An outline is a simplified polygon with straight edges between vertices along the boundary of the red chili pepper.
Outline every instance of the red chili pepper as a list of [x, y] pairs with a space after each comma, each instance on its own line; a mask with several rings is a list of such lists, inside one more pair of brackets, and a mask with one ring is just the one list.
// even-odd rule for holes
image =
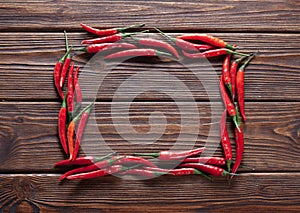
[[75, 117], [73, 119], [69, 124], [67, 132], [68, 146], [70, 156], [69, 159], [72, 160], [75, 158], [73, 157], [74, 151], [74, 138], [75, 128], [75, 124], [79, 119], [83, 113], [87, 111], [94, 103], [92, 103], [86, 107]]
[[138, 43], [141, 45], [154, 47], [163, 48], [170, 51], [176, 58], [179, 58], [179, 55], [176, 49], [171, 45], [163, 41], [158, 40], [154, 39], [146, 38], [144, 39], [138, 39]]
[[222, 48], [224, 49], [217, 49], [209, 50], [204, 52], [194, 53], [195, 54], [189, 53], [183, 50], [182, 52], [186, 57], [195, 59], [196, 58], [206, 58], [215, 57], [228, 54], [235, 54], [245, 56], [249, 56], [249, 55], [238, 52], [233, 51], [228, 49]]
[[227, 110], [224, 110], [224, 111], [221, 118], [220, 123], [220, 139], [224, 154], [228, 170], [230, 173], [230, 168], [232, 161], [232, 149], [231, 145], [230, 140], [226, 126], [226, 120]]
[[[67, 56], [67, 57], [64, 62], [61, 73], [60, 78], [59, 84], [61, 89], [63, 88], [63, 84], [64, 84], [68, 69], [69, 69], [70, 63], [71, 61], [70, 52]], [[65, 30], [64, 32], [65, 37], [66, 43], [65, 41], [66, 45], [66, 51], [68, 51], [69, 50], [68, 41], [67, 35]]]
[[123, 157], [116, 161], [115, 162], [114, 164], [128, 165], [129, 164], [141, 164], [147, 166], [154, 167], [158, 167], [151, 162], [143, 158], [135, 156], [123, 156]]
[[76, 138], [74, 150], [73, 154], [71, 158], [71, 161], [75, 160], [75, 159], [77, 156], [80, 146], [83, 133], [90, 113], [91, 107], [87, 109], [82, 113], [82, 114], [80, 118], [76, 133]]
[[73, 84], [76, 100], [77, 105], [79, 105], [80, 107], [82, 100], [82, 94], [80, 86], [78, 79], [79, 71], [80, 67], [78, 66], [75, 71], [74, 76], [73, 83], [75, 84]]
[[89, 44], [88, 46], [81, 48], [75, 50], [83, 51], [87, 53], [97, 53], [102, 52], [108, 50], [116, 49], [119, 48], [132, 49], [137, 48], [136, 46], [132, 44], [126, 43], [122, 42], [124, 43], [109, 43], [93, 44]]
[[194, 44], [192, 45], [200, 51], [206, 51], [214, 48], [214, 47], [210, 45], [200, 44]]
[[201, 148], [194, 149], [186, 151], [180, 151], [176, 152], [168, 151], [161, 151], [158, 153], [136, 153], [133, 155], [144, 156], [149, 156], [153, 157], [158, 158], [161, 160], [178, 160], [183, 159], [187, 157], [197, 155], [204, 151], [205, 149], [205, 147], [201, 147]]
[[[234, 165], [232, 169], [232, 173], [236, 173], [239, 167], [242, 160], [244, 148], [244, 138], [242, 129], [240, 127], [240, 131], [237, 130], [237, 128], [235, 128], [234, 133], [235, 133], [236, 147], [236, 156]], [[234, 176], [231, 176], [231, 180], [233, 177]]]
[[145, 24], [136, 25], [132, 25], [124, 28], [119, 28], [103, 29], [97, 29], [86, 25], [82, 23], [80, 24], [82, 28], [88, 32], [89, 32], [96, 35], [103, 36], [113, 35], [117, 33], [122, 32], [128, 29], [133, 28], [139, 27], [143, 27]]
[[125, 170], [129, 169], [128, 168], [120, 165], [115, 165], [113, 166], [99, 170], [83, 173], [76, 174], [68, 176], [67, 175], [67, 179], [73, 180], [76, 179], [90, 179], [104, 176], [115, 173]]
[[114, 161], [116, 161], [123, 157], [121, 156], [115, 156], [112, 158], [108, 159], [96, 162], [96, 163], [86, 166], [78, 168], [68, 171], [62, 175], [59, 179], [60, 180], [62, 180], [71, 175], [80, 173], [84, 173], [101, 169], [111, 166], [116, 162]]
[[105, 57], [104, 59], [112, 59], [124, 57], [130, 57], [147, 56], [172, 56], [168, 53], [163, 52], [153, 49], [129, 49], [131, 50], [126, 50], [115, 53], [113, 53]]
[[68, 154], [68, 150], [66, 134], [66, 125], [67, 117], [66, 100], [66, 94], [65, 94], [61, 107], [61, 108], [58, 115], [58, 128], [59, 138], [62, 146], [65, 153]]
[[255, 54], [251, 55], [249, 58], [239, 69], [237, 73], [236, 80], [237, 93], [238, 99], [238, 103], [241, 116], [242, 117], [244, 122], [246, 122], [246, 117], [244, 107], [244, 71], [246, 67], [253, 58], [254, 58]]
[[74, 89], [73, 84], [74, 86], [73, 79], [74, 65], [73, 61], [72, 63], [69, 70], [68, 77], [68, 83], [67, 100], [67, 106], [69, 117], [70, 118], [72, 118], [72, 116], [74, 109]]
[[229, 115], [230, 115], [234, 122], [235, 126], [239, 129], [239, 126], [236, 119], [236, 110], [234, 105], [231, 101], [226, 91], [225, 85], [224, 84], [224, 80], [222, 76], [220, 78], [220, 89], [222, 98], [226, 109]]
[[215, 166], [205, 164], [197, 163], [186, 163], [178, 165], [180, 166], [178, 167], [182, 168], [194, 168], [212, 175], [217, 176], [226, 176], [230, 174], [230, 173], [223, 169]]
[[182, 163], [201, 163], [206, 164], [217, 165], [221, 166], [225, 165], [225, 159], [221, 157], [198, 157], [196, 158], [187, 158], [182, 161]]
[[176, 46], [182, 49], [190, 51], [197, 51], [199, 47], [199, 46], [190, 42], [188, 42], [182, 39], [176, 38], [174, 38], [166, 34], [157, 28], [155, 28], [159, 33], [174, 43], [175, 43]]
[[244, 56], [232, 62], [232, 63], [230, 67], [230, 77], [231, 81], [232, 93], [232, 100], [236, 99], [235, 98], [236, 90], [236, 78], [237, 70], [239, 63], [247, 57], [248, 56]]
[[72, 49], [72, 46], [65, 54], [56, 64], [54, 70], [54, 83], [57, 90], [62, 100], [63, 98], [64, 100], [64, 95], [62, 89], [61, 89], [59, 81], [60, 81], [60, 76], [62, 67], [65, 60]]
[[120, 41], [120, 40], [130, 36], [135, 35], [139, 33], [142, 33], [148, 31], [148, 30], [139, 32], [132, 33], [128, 33], [120, 34], [122, 33], [112, 35], [99, 38], [91, 39], [87, 40], [83, 40], [81, 43], [81, 45], [84, 44], [96, 44], [100, 43], [115, 42]]
[[151, 167], [147, 167], [144, 169], [151, 171], [159, 172], [171, 175], [178, 176], [190, 175], [195, 174], [200, 175], [210, 180], [211, 180], [211, 178], [205, 174], [196, 169], [192, 168], [183, 168], [171, 169], [155, 168]]
[[231, 97], [232, 95], [232, 88], [230, 76], [230, 68], [231, 54], [227, 54], [223, 62], [222, 67], [222, 73], [223, 79], [225, 84], [229, 90]]
[[60, 166], [65, 166], [82, 165], [90, 165], [103, 160], [110, 157], [116, 153], [111, 153], [107, 155], [102, 157], [97, 157], [89, 156], [79, 157], [72, 161], [71, 161], [68, 159], [62, 160], [54, 164], [55, 167]]
[[207, 34], [186, 34], [188, 35], [184, 35], [178, 36], [176, 37], [185, 40], [192, 40], [204, 42], [212, 45], [217, 47], [226, 48], [234, 50], [235, 48], [235, 47], [227, 43], [223, 40], [219, 38], [217, 38]]

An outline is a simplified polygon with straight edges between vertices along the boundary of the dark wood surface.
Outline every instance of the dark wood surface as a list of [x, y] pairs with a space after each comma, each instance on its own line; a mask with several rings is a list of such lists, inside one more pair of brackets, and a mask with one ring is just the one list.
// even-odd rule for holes
[[[298, 212], [300, 208], [300, 85], [300, 20], [299, 16], [300, 8], [298, 1], [204, 1], [198, 2], [182, 1], [178, 2], [162, 1], [34, 1], [16, 2], [8, 0], [0, 3], [0, 194], [0, 212], [184, 212]], [[215, 178], [210, 182], [198, 176], [180, 177], [163, 176], [154, 179], [141, 181], [122, 179], [112, 176], [86, 181], [67, 181], [60, 183], [57, 178], [66, 170], [62, 168], [54, 168], [53, 164], [64, 158], [57, 136], [57, 118], [60, 102], [53, 85], [53, 66], [64, 52], [63, 29], [69, 30], [70, 43], [78, 47], [81, 40], [92, 36], [80, 30], [80, 22], [103, 28], [123, 26], [138, 23], [146, 23], [146, 29], [158, 27], [172, 35], [177, 35], [182, 33], [207, 32], [222, 38], [243, 48], [243, 52], [261, 51], [246, 70], [245, 90], [247, 121], [245, 125], [245, 150], [243, 165], [255, 168], [255, 172], [245, 168], [240, 169], [241, 176], [236, 177], [229, 187], [227, 178]], [[221, 156], [222, 152], [218, 144], [218, 131], [212, 131], [208, 142], [206, 139], [210, 130], [219, 127], [214, 121], [219, 115], [213, 115], [210, 107], [213, 101], [218, 107], [223, 108], [219, 96], [208, 96], [203, 85], [181, 66], [173, 62], [155, 63], [155, 60], [143, 64], [141, 59], [124, 63], [108, 75], [98, 95], [94, 115], [96, 123], [89, 123], [86, 133], [89, 137], [84, 143], [84, 149], [80, 150], [81, 155], [87, 154], [101, 155], [105, 152], [101, 146], [95, 147], [97, 133], [94, 128], [99, 129], [107, 145], [114, 150], [127, 155], [134, 151], [157, 150], [170, 148], [180, 133], [188, 145], [205, 146], [216, 155]], [[132, 104], [130, 98], [134, 94], [129, 92], [117, 98], [118, 113], [111, 113], [112, 99], [116, 90], [128, 77], [140, 71], [163, 71], [175, 76], [187, 85], [196, 101], [201, 124], [198, 133], [180, 125], [183, 118], [192, 120], [195, 116], [190, 102], [185, 97], [180, 89], [165, 88], [165, 93], [172, 92], [183, 104], [185, 111], [180, 112], [175, 102], [162, 93], [150, 92], [138, 96]], [[201, 76], [201, 80], [213, 86], [213, 75], [209, 67], [204, 66], [195, 73]], [[145, 144], [136, 145], [147, 131], [159, 138], [154, 144], [145, 136]], [[216, 75], [221, 73], [221, 59], [210, 60]], [[75, 63], [83, 65], [88, 58], [84, 55], [73, 57]], [[117, 131], [113, 118], [124, 124], [124, 131]], [[159, 81], [162, 76], [155, 74], [150, 76], [151, 81]], [[91, 93], [88, 83], [82, 83], [87, 95]], [[122, 136], [130, 137], [132, 143], [126, 142]], [[132, 85], [131, 91], [140, 89], [137, 85]], [[161, 115], [152, 112], [161, 112], [167, 120], [161, 119]], [[94, 73], [86, 72], [87, 76], [93, 77]], [[126, 106], [130, 103], [129, 115]], [[126, 125], [127, 117], [131, 122]], [[161, 129], [165, 130], [160, 138]]]

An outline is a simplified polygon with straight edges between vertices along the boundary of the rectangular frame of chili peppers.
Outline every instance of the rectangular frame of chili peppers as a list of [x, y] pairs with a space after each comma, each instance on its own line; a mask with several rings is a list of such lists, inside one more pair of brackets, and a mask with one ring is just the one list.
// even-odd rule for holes
[[[153, 177], [166, 174], [179, 176], [197, 174], [210, 178], [207, 174], [214, 176], [229, 176], [233, 178], [241, 164], [244, 150], [244, 144], [243, 129], [240, 120], [240, 115], [245, 123], [246, 117], [244, 107], [244, 75], [246, 67], [254, 57], [256, 52], [249, 55], [234, 51], [236, 47], [227, 43], [221, 39], [207, 34], [187, 34], [178, 36], [174, 38], [155, 28], [160, 34], [168, 39], [170, 43], [158, 39], [142, 38], [134, 38], [135, 44], [123, 42], [123, 38], [132, 36], [140, 32], [122, 33], [128, 29], [145, 26], [143, 24], [130, 26], [123, 28], [97, 29], [81, 23], [82, 29], [99, 37], [82, 41], [80, 45], [87, 44], [83, 47], [74, 50], [93, 54], [110, 50], [115, 51], [104, 57], [105, 60], [130, 56], [134, 57], [143, 56], [165, 56], [178, 58], [185, 57], [194, 59], [215, 57], [225, 55], [222, 66], [222, 73], [220, 77], [220, 90], [225, 109], [220, 120], [220, 142], [223, 149], [224, 157], [202, 157], [198, 156], [205, 150], [205, 147], [180, 152], [162, 151], [155, 153], [135, 153], [131, 156], [127, 156], [111, 154], [100, 158], [91, 156], [79, 157], [78, 153], [81, 141], [93, 103], [90, 104], [78, 112], [81, 108], [82, 96], [78, 78], [80, 67], [75, 65], [71, 58], [71, 52], [73, 47], [69, 47], [67, 35], [65, 31], [66, 52], [56, 64], [54, 70], [54, 84], [62, 102], [61, 108], [58, 115], [58, 135], [63, 151], [69, 158], [56, 163], [55, 166], [77, 166], [77, 168], [68, 171], [60, 177], [60, 180], [69, 179], [88, 179], [116, 173], [124, 175], [135, 175], [147, 177]], [[176, 169], [160, 168], [141, 156], [157, 157], [162, 161], [182, 160]], [[226, 123], [228, 114], [235, 125], [234, 131], [236, 152], [234, 160], [230, 140]], [[232, 62], [232, 55], [236, 54], [242, 56]], [[67, 89], [63, 93], [65, 79], [67, 79]], [[171, 45], [174, 45], [180, 49], [180, 53]], [[240, 66], [245, 59], [246, 61]], [[74, 107], [74, 99], [76, 104]]]

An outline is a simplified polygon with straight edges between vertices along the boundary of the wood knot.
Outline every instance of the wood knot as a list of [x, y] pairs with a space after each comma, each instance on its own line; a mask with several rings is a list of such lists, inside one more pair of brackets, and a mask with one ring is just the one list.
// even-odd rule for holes
[[20, 200], [30, 200], [30, 199], [35, 197], [36, 191], [35, 186], [33, 182], [27, 179], [21, 178], [17, 178], [15, 179], [14, 180], [12, 186], [17, 198]]

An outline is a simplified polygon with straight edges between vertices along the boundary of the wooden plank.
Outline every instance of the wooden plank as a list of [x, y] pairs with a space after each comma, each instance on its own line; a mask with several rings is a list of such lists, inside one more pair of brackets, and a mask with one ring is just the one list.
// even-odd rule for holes
[[[64, 53], [64, 39], [62, 33], [0, 33], [0, 45], [2, 50], [0, 54], [0, 100], [58, 100], [53, 84], [53, 67], [56, 62]], [[266, 34], [227, 33], [223, 34], [213, 34], [243, 48], [245, 52], [260, 50], [259, 54], [247, 69], [245, 84], [246, 100], [280, 100], [291, 101], [300, 100], [299, 87], [300, 76], [299, 72], [300, 62], [300, 39], [298, 34]], [[154, 82], [152, 89], [157, 91], [157, 82], [162, 82], [162, 72], [176, 78], [188, 88], [194, 98], [198, 100], [208, 100], [208, 96], [205, 90], [205, 85], [217, 90], [210, 98], [220, 97], [214, 77], [214, 69], [218, 75], [221, 71], [221, 59], [210, 60], [212, 67], [208, 64], [202, 64], [185, 62], [196, 70], [191, 71], [181, 64], [176, 62], [145, 60], [140, 60], [123, 62], [106, 77], [101, 86], [102, 90], [98, 94], [98, 100], [110, 100], [120, 85], [129, 78], [143, 72], [151, 72], [151, 75], [143, 75], [141, 80], [130, 84], [127, 91], [120, 98], [127, 101], [137, 91], [143, 92], [144, 80]], [[166, 83], [161, 92], [171, 93], [177, 98], [186, 99], [186, 92], [181, 88], [176, 88], [176, 82], [170, 79], [165, 79]], [[159, 100], [168, 99], [164, 94], [155, 92], [142, 94], [135, 98], [142, 100]], [[86, 88], [86, 95], [91, 93], [90, 85], [99, 84], [95, 74], [86, 71], [84, 75], [90, 78], [88, 82], [83, 82], [83, 88]], [[70, 33], [70, 43], [77, 47], [82, 39], [90, 37], [83, 33]], [[80, 62], [88, 60], [83, 54], [73, 57], [77, 64], [84, 66]], [[195, 77], [200, 76], [201, 81]]]
[[[206, 155], [222, 156], [222, 152], [219, 146], [219, 127], [217, 122], [220, 116], [214, 113], [210, 108], [216, 106], [221, 114], [221, 104], [198, 103], [195, 109], [193, 103], [183, 102], [137, 102], [133, 103], [115, 102], [113, 106], [106, 102], [97, 102], [95, 110], [96, 123], [92, 123], [92, 116], [85, 132], [85, 137], [82, 143], [83, 148], [80, 155], [103, 155], [111, 149], [122, 154], [131, 154], [135, 152], [155, 151], [169, 149], [176, 145], [181, 148], [207, 146]], [[60, 107], [58, 103], [17, 102], [5, 103], [0, 104], [0, 171], [5, 173], [14, 172], [61, 172], [65, 169], [53, 169], [54, 163], [65, 158], [62, 152], [57, 135], [57, 114]], [[299, 152], [300, 102], [291, 103], [277, 102], [266, 103], [252, 102], [246, 104], [246, 111], [248, 119], [244, 129], [245, 141], [244, 164], [254, 168], [258, 171], [299, 171], [300, 165]], [[199, 126], [195, 123], [199, 118], [201, 122]], [[180, 144], [179, 137], [185, 142]], [[131, 104], [130, 109], [127, 104]], [[102, 138], [98, 139], [100, 134]], [[197, 117], [197, 109], [199, 114]]]
[[43, 31], [69, 29], [79, 29], [79, 23], [84, 22], [93, 26], [106, 28], [113, 27], [125, 26], [141, 22], [146, 24], [150, 28], [155, 27], [159, 27], [163, 29], [194, 30], [227, 31], [262, 31], [299, 32], [300, 28], [299, 21], [299, 2], [295, 0], [291, 1], [271, 1], [267, 0], [261, 1], [227, 1], [217, 2], [208, 0], [199, 2], [182, 1], [178, 2], [174, 1], [160, 1], [154, 0], [145, 2], [141, 1], [93, 1], [89, 0], [84, 2], [76, 0], [64, 1], [34, 1], [18, 2], [10, 0], [1, 1], [0, 30], [13, 31], [23, 31], [34, 30]]
[[139, 211], [143, 208], [143, 212], [163, 211], [164, 212], [172, 210], [177, 212], [179, 211], [224, 212], [252, 212], [254, 208], [258, 212], [297, 212], [300, 207], [300, 173], [267, 173], [255, 174], [249, 173], [236, 178], [229, 188], [226, 178], [217, 178], [210, 182], [198, 176], [175, 177], [167, 176], [163, 176], [153, 179], [138, 181], [123, 179], [111, 176], [99, 178], [93, 180], [79, 181], [67, 181], [59, 184], [58, 175], [48, 174], [24, 175], [20, 174], [12, 175], [0, 175], [1, 196], [0, 197], [0, 209], [32, 209], [38, 209], [42, 212], [78, 212], [82, 211], [93, 212], [120, 212], [118, 211], [126, 212]]

